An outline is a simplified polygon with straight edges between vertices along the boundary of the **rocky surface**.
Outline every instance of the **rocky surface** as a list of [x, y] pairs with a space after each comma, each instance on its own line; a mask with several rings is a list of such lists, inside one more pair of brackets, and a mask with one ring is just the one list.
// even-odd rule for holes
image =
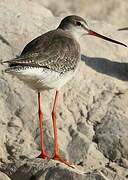
[[10, 180], [10, 179], [7, 175], [2, 172], [0, 172], [0, 180]]
[[[37, 36], [49, 30], [57, 27], [62, 17], [56, 17], [53, 15], [64, 16], [70, 13], [76, 13], [86, 18], [90, 27], [98, 32], [114, 38], [128, 44], [128, 31], [124, 31], [120, 32], [116, 31], [119, 27], [127, 26], [128, 8], [127, 0], [117, 1], [112, 0], [106, 1], [95, 0], [85, 1], [67, 1], [65, 0], [57, 2], [53, 0], [46, 1], [42, 0], [33, 1], [27, 0], [0, 0], [0, 57], [1, 61], [0, 68], [0, 172], [0, 180], [6, 179], [21, 180], [45, 180], [61, 179], [84, 180], [121, 180], [128, 179], [128, 81], [128, 49], [93, 37], [85, 37], [80, 41], [82, 52], [78, 73], [75, 78], [62, 88], [60, 95], [60, 106], [58, 110], [57, 122], [61, 155], [70, 161], [75, 164], [75, 169], [71, 168], [52, 160], [47, 160], [43, 161], [35, 158], [40, 152], [38, 119], [37, 114], [37, 94], [26, 86], [16, 78], [4, 73], [6, 66], [2, 61], [13, 58], [20, 54], [25, 44]], [[42, 92], [42, 106], [44, 114], [45, 142], [48, 153], [52, 156], [53, 148], [53, 133], [51, 117], [51, 112], [54, 94], [54, 90], [47, 92]]]

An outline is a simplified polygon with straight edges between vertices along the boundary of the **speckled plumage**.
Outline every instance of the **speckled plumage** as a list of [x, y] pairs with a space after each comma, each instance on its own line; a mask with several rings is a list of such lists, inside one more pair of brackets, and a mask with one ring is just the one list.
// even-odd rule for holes
[[[51, 89], [53, 88], [58, 89], [62, 86], [68, 81], [70, 80], [76, 71], [80, 57], [80, 48], [79, 44], [73, 34], [73, 33], [68, 31], [68, 27], [69, 29], [71, 25], [75, 26], [77, 21], [80, 20], [86, 23], [82, 18], [75, 16], [68, 16], [68, 19], [67, 17], [63, 19], [57, 29], [48, 32], [36, 38], [27, 44], [23, 50], [20, 56], [16, 58], [9, 61], [5, 61], [9, 64], [9, 68], [6, 69], [6, 72], [16, 75], [19, 79], [23, 81], [33, 89], [39, 91], [41, 91], [45, 89]], [[67, 28], [67, 30], [64, 29]], [[69, 23], [69, 27], [68, 26]]]
[[58, 29], [46, 33], [38, 37], [27, 44], [20, 56], [20, 57], [14, 59], [8, 62], [11, 68], [7, 70], [9, 71], [9, 70], [13, 71], [13, 67], [14, 69], [18, 68], [19, 69], [20, 67], [23, 68], [28, 66], [33, 67], [41, 67], [49, 69], [56, 72], [63, 73], [71, 70], [75, 70], [77, 66], [80, 55], [80, 48], [78, 43], [77, 42], [71, 35], [60, 29]]

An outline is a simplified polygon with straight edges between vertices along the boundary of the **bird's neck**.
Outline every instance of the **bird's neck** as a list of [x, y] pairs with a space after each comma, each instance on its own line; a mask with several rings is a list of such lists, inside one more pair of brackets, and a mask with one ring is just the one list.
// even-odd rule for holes
[[73, 30], [69, 30], [69, 32], [78, 43], [80, 41], [80, 37], [79, 33]]
[[57, 28], [65, 32], [66, 33], [78, 42], [79, 42], [80, 38], [80, 36], [78, 32], [77, 32], [73, 29], [63, 29]]

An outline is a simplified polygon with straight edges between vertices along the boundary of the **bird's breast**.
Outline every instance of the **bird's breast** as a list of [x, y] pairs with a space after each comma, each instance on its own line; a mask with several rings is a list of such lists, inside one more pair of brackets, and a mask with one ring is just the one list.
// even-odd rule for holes
[[54, 89], [58, 90], [71, 79], [74, 75], [76, 71], [72, 70], [64, 73], [60, 73], [55, 71], [53, 71], [49, 69], [33, 67], [26, 67], [28, 68], [23, 68], [16, 71], [11, 72], [11, 74], [16, 75], [17, 77], [31, 88], [34, 90], [41, 91], [45, 90]]

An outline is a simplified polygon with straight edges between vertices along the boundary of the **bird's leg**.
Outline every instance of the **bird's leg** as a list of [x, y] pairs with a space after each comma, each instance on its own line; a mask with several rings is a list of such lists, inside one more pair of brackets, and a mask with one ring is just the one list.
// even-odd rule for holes
[[45, 150], [44, 139], [43, 123], [43, 114], [41, 110], [41, 101], [40, 92], [38, 92], [38, 112], [39, 120], [40, 132], [40, 136], [41, 150], [41, 154], [37, 157], [39, 158], [46, 159], [44, 158], [48, 157]]
[[58, 139], [57, 129], [56, 122], [56, 107], [57, 107], [58, 93], [60, 92], [56, 91], [54, 102], [52, 113], [52, 117], [54, 132], [54, 157], [57, 157], [59, 154]]
[[71, 165], [71, 164], [61, 158], [59, 154], [58, 138], [57, 128], [56, 123], [56, 110], [57, 106], [58, 98], [59, 91], [56, 91], [54, 102], [52, 113], [53, 128], [54, 130], [54, 155], [52, 159], [57, 160], [71, 167], [74, 167], [72, 166]]

